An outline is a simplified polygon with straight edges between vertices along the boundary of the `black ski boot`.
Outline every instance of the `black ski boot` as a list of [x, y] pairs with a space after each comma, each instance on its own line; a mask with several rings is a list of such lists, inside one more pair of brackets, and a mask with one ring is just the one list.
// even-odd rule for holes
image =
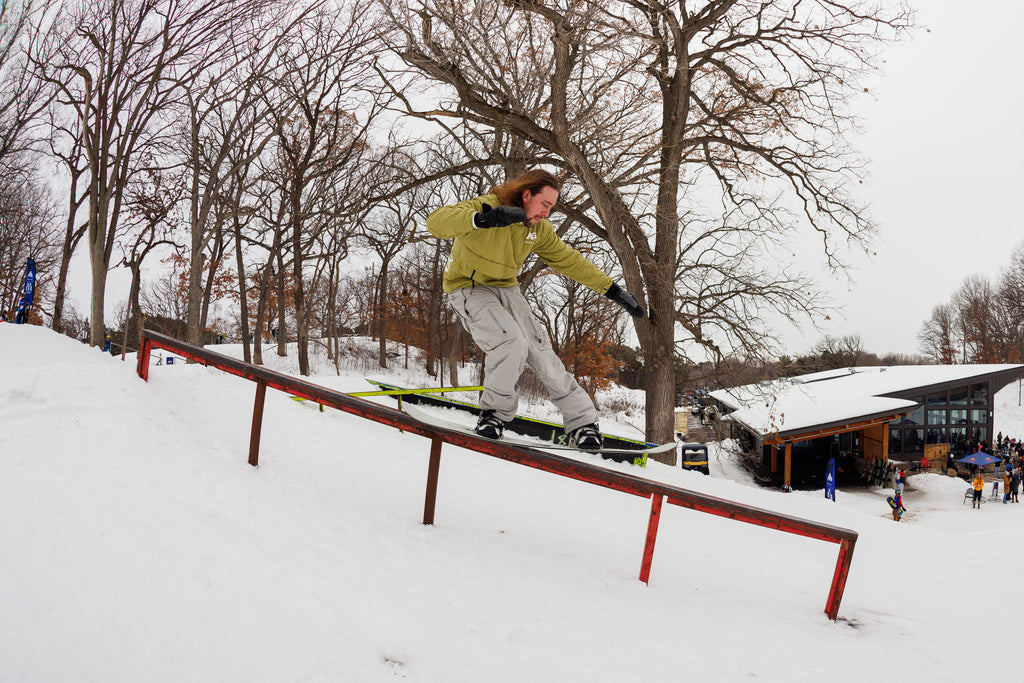
[[503, 421], [497, 418], [493, 410], [483, 410], [480, 415], [475, 430], [476, 434], [482, 437], [490, 439], [501, 439], [505, 425]]
[[597, 422], [577, 428], [570, 433], [570, 444], [576, 448], [583, 450], [598, 450], [602, 448], [603, 444], [603, 439]]

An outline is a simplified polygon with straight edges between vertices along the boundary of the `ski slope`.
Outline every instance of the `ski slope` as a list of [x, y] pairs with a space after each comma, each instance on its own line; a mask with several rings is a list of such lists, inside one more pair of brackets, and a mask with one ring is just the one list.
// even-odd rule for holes
[[[785, 494], [751, 485], [724, 456], [713, 457], [711, 478], [650, 462], [641, 475], [731, 500], [856, 530], [860, 533], [838, 622], [829, 622], [823, 611], [837, 546], [669, 506], [663, 511], [649, 586], [637, 581], [649, 508], [648, 501], [445, 446], [434, 527], [420, 525], [429, 441], [338, 412], [320, 412], [274, 391], [267, 392], [259, 469], [246, 465], [254, 384], [194, 364], [153, 367], [147, 384], [126, 363], [39, 327], [0, 325], [0, 681], [36, 682], [199, 681], [421, 681], [438, 682], [735, 680], [859, 682], [893, 674], [903, 681], [952, 681], [1003, 670], [1019, 642], [1020, 591], [1006, 591], [1024, 554], [1024, 505], [985, 504], [979, 512], [961, 502], [965, 484], [936, 475], [912, 475], [903, 498], [909, 511], [898, 525], [891, 520], [885, 489], [839, 490], [834, 504], [819, 491]], [[1001, 392], [996, 429], [1024, 436], [1016, 384]], [[324, 385], [349, 392], [367, 389], [361, 375], [316, 377]], [[238, 356], [237, 346], [217, 349]]]

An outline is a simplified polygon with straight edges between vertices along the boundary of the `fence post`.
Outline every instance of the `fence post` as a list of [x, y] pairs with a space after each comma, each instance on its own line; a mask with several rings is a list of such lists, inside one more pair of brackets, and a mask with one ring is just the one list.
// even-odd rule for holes
[[426, 492], [424, 507], [423, 522], [424, 525], [433, 525], [436, 500], [436, 494], [438, 481], [442, 440], [436, 437], [432, 437], [430, 456], [428, 467], [428, 472]]
[[258, 466], [259, 449], [261, 434], [261, 428], [267, 384], [265, 380], [258, 380], [255, 395], [248, 463], [252, 466]]
[[647, 534], [639, 579], [646, 584], [648, 583], [653, 556], [654, 549], [664, 497], [662, 494], [652, 494], [652, 503]]

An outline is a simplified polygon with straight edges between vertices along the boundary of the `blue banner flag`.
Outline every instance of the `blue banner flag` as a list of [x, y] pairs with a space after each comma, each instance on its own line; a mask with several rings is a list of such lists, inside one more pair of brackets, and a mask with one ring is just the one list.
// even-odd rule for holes
[[33, 258], [28, 258], [24, 280], [24, 298], [26, 306], [33, 306], [34, 289], [36, 276], [36, 266]]
[[825, 489], [825, 497], [835, 502], [835, 470], [836, 466], [835, 457], [829, 460], [827, 469]]

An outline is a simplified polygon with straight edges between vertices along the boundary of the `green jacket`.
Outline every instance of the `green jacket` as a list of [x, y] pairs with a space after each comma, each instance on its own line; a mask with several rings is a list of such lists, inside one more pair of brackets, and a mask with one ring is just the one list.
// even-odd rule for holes
[[518, 286], [517, 277], [529, 253], [535, 253], [557, 272], [578, 282], [603, 295], [614, 281], [578, 252], [567, 245], [557, 236], [551, 223], [544, 218], [531, 229], [519, 222], [509, 226], [484, 229], [476, 228], [473, 223], [473, 214], [484, 211], [484, 203], [493, 208], [502, 204], [494, 194], [480, 197], [440, 208], [432, 212], [426, 220], [427, 229], [435, 236], [442, 239], [455, 239], [444, 275], [443, 288], [446, 293], [476, 285], [503, 287]]

